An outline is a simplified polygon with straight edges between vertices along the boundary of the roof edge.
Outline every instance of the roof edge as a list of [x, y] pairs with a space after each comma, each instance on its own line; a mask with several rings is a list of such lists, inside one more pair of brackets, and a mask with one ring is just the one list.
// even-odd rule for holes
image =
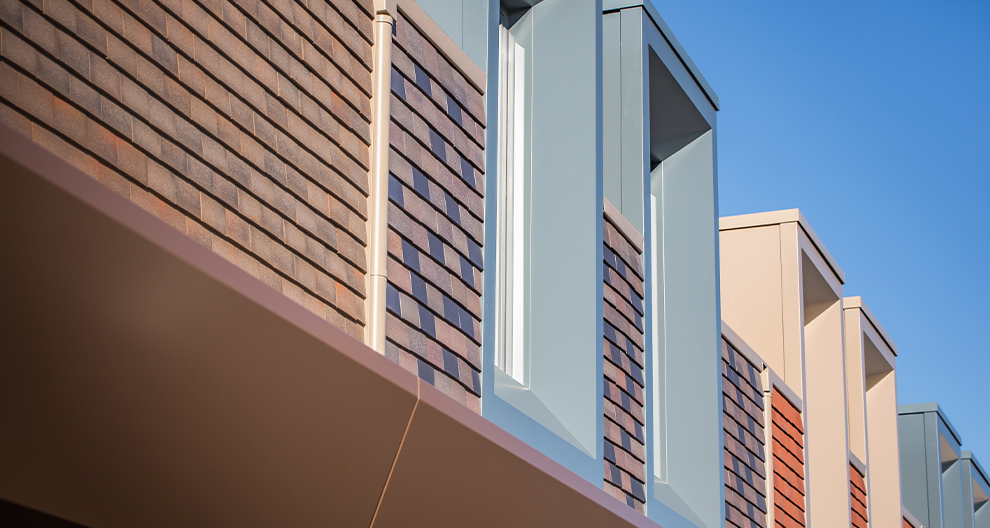
[[722, 318], [721, 323], [721, 329], [722, 337], [751, 364], [754, 365], [760, 373], [766, 368], [766, 364], [759, 354], [740, 336]]
[[791, 209], [730, 216], [719, 218], [719, 231], [724, 231], [789, 223], [798, 223], [815, 247], [821, 254], [829, 267], [839, 280], [840, 284], [845, 284], [845, 275], [843, 271], [814, 231], [799, 209]]
[[907, 520], [910, 525], [915, 528], [926, 528], [918, 520], [906, 507], [907, 506], [901, 505], [901, 514], [904, 519]]
[[944, 422], [958, 444], [962, 446], [962, 441], [961, 436], [949, 420], [945, 413], [937, 402], [929, 402], [925, 403], [909, 404], [897, 405], [898, 415], [907, 414], [917, 414], [929, 412], [934, 412], [938, 414], [939, 418]]
[[[986, 478], [988, 474], [984, 470], [982, 466], [972, 453], [972, 451], [968, 450], [961, 450], [961, 458], [969, 460], [976, 468], [985, 482], [990, 484], [990, 479]], [[987, 492], [990, 493], [990, 489], [988, 489]]]
[[650, 0], [603, 0], [603, 12], [612, 12], [627, 8], [642, 7], [662, 35], [668, 42], [716, 111], [720, 110], [719, 98], [703, 75], [674, 35], [672, 31], [660, 15], [656, 8]]
[[897, 346], [890, 337], [882, 326], [881, 326], [872, 312], [865, 303], [860, 296], [852, 296], [843, 298], [843, 305], [844, 309], [860, 309], [870, 323], [878, 333], [885, 343], [891, 350], [896, 358], [898, 355]]

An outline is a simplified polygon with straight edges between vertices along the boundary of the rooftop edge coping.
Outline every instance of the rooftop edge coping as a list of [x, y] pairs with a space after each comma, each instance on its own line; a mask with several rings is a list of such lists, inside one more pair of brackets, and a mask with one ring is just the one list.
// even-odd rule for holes
[[759, 373], [766, 369], [766, 364], [756, 351], [747, 343], [723, 320], [721, 320], [721, 331], [722, 337], [732, 345], [734, 349], [742, 355], [748, 362], [756, 367]]
[[928, 403], [907, 404], [897, 405], [898, 415], [914, 414], [918, 414], [930, 412], [934, 412], [938, 414], [939, 418], [944, 422], [958, 444], [962, 446], [962, 439], [958, 432], [948, 419], [945, 413], [937, 402], [926, 402]]
[[603, 212], [615, 226], [624, 237], [638, 250], [640, 254], [643, 254], [645, 245], [644, 240], [644, 236], [637, 231], [629, 221], [608, 199], [603, 197]]
[[902, 505], [901, 508], [901, 514], [904, 519], [908, 521], [911, 526], [917, 528], [926, 528], [914, 517], [906, 507]]
[[[986, 483], [990, 484], [990, 479], [987, 478], [987, 473], [983, 470], [982, 466], [973, 454], [971, 450], [961, 450], [961, 458], [968, 460], [975, 466], [980, 475]], [[990, 489], [987, 489], [986, 492], [990, 495]]]
[[853, 453], [852, 450], [848, 450], [848, 457], [850, 464], [861, 476], [865, 478], [867, 474], [867, 468], [865, 463], [860, 460], [858, 456]]
[[651, 1], [647, 0], [603, 0], [603, 13], [618, 11], [626, 8], [641, 7], [645, 10], [649, 17], [684, 65], [716, 111], [720, 110], [719, 99], [710, 85], [674, 35], [672, 31], [663, 19]]
[[885, 330], [879, 323], [872, 312], [865, 303], [860, 296], [843, 297], [843, 309], [860, 309], [867, 319], [894, 354], [895, 358], [898, 355], [897, 347]]
[[695, 64], [681, 45], [655, 6], [648, 0], [602, 0], [602, 12], [607, 13], [631, 7], [642, 7], [650, 19], [673, 49], [674, 53], [691, 75], [715, 110], [719, 111], [718, 95]]
[[755, 227], [769, 226], [795, 222], [799, 224], [814, 246], [822, 255], [830, 268], [839, 280], [841, 284], [845, 284], [845, 275], [798, 208], [791, 209], [721, 217], [719, 219], [719, 231], [725, 231]]
[[772, 394], [775, 389], [790, 403], [795, 407], [802, 416], [803, 421], [803, 401], [772, 368], [766, 368], [764, 372], [766, 374], [764, 392]]

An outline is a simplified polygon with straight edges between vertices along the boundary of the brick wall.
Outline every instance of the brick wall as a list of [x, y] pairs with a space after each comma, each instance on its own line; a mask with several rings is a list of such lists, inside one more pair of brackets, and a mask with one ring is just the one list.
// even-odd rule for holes
[[778, 391], [774, 390], [771, 397], [772, 415], [772, 437], [774, 492], [774, 516], [776, 526], [786, 528], [806, 525], [805, 506], [804, 457], [804, 431], [800, 412], [784, 397]]
[[372, 42], [371, 0], [5, 0], [0, 3], [0, 120], [204, 245], [356, 337], [363, 337], [365, 285]]
[[605, 457], [604, 468], [605, 490], [637, 511], [643, 512], [645, 500], [645, 465], [644, 402], [644, 279], [640, 251], [625, 238], [612, 222], [605, 215], [603, 232], [604, 322], [604, 371]]
[[400, 13], [396, 20], [393, 42], [389, 179], [386, 356], [475, 411], [480, 413], [481, 321], [483, 218], [483, 156], [485, 117], [481, 92], [471, 86], [427, 38]]
[[766, 438], [762, 379], [756, 368], [723, 338], [722, 343], [723, 404], [724, 414], [723, 418], [726, 516], [727, 526], [743, 528], [766, 528], [767, 513], [766, 464]]
[[868, 524], [867, 497], [864, 477], [854, 466], [850, 465], [849, 471], [850, 479], [850, 498], [852, 526], [855, 528], [866, 528]]

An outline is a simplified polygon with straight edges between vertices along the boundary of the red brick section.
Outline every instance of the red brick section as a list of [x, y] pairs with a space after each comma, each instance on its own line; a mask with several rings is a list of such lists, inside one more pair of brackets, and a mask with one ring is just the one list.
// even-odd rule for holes
[[762, 381], [758, 370], [723, 338], [722, 343], [722, 376], [724, 414], [723, 419], [726, 516], [726, 525], [730, 527], [747, 528], [766, 528], [767, 516], [766, 461], [766, 439]]
[[643, 512], [645, 500], [644, 369], [644, 278], [640, 253], [605, 215], [603, 232], [604, 360], [604, 380], [605, 448], [604, 478], [606, 491], [639, 512]]
[[854, 466], [850, 465], [849, 471], [850, 477], [850, 497], [852, 526], [855, 528], [866, 528], [868, 524], [867, 497], [865, 482], [864, 478]]
[[0, 120], [240, 267], [356, 337], [363, 337], [365, 285], [372, 30], [372, 0], [3, 0], [0, 7]]
[[806, 525], [805, 508], [804, 459], [804, 431], [800, 412], [786, 399], [778, 391], [774, 390], [771, 397], [773, 430], [772, 437], [772, 449], [774, 460], [774, 516], [776, 526], [788, 528]]
[[905, 518], [901, 520], [903, 520], [903, 528], [916, 528]]
[[401, 13], [397, 16], [393, 41], [389, 181], [386, 356], [480, 414], [481, 323], [484, 169], [484, 110], [481, 92], [474, 88]]

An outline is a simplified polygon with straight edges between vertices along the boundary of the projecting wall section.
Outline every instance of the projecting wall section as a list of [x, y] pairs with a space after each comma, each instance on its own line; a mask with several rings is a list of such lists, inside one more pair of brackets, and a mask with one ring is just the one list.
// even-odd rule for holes
[[640, 251], [629, 241], [606, 215], [604, 219], [603, 239], [604, 357], [604, 411], [605, 417], [604, 468], [605, 490], [637, 511], [644, 512], [645, 496], [644, 372], [644, 280]]
[[850, 497], [852, 526], [855, 528], [867, 528], [868, 524], [867, 496], [864, 476], [851, 464], [849, 468], [850, 482]]
[[372, 50], [372, 0], [25, 0], [6, 0], [0, 3], [0, 120], [212, 250], [359, 339], [363, 338], [365, 285]]
[[723, 338], [722, 345], [723, 428], [725, 449], [724, 459], [725, 471], [725, 513], [727, 526], [742, 528], [766, 528], [767, 513], [766, 462], [766, 441], [763, 393], [763, 387], [760, 372]]
[[772, 436], [774, 499], [774, 520], [777, 527], [788, 528], [806, 526], [805, 505], [804, 436], [802, 417], [798, 409], [776, 390], [771, 395], [772, 417]]
[[386, 356], [480, 414], [482, 253], [483, 235], [483, 186], [485, 123], [482, 95], [401, 12], [396, 17], [392, 51], [393, 70], [391, 74], [388, 233]]

